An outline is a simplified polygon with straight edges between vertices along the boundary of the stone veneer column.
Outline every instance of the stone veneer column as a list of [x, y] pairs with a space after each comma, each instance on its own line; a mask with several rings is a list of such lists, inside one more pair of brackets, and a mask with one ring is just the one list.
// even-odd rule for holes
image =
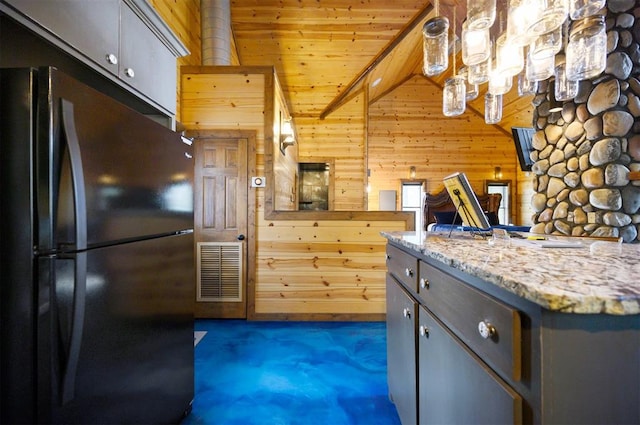
[[622, 236], [625, 242], [637, 242], [640, 228], [640, 181], [629, 181], [628, 171], [640, 171], [640, 14], [640, 5], [633, 0], [608, 0], [606, 13], [608, 53], [606, 70], [597, 78], [580, 82], [578, 94], [574, 100], [565, 103], [561, 112], [549, 112], [548, 83], [541, 84], [533, 102], [535, 107], [533, 122], [536, 132], [533, 138], [533, 152], [534, 194], [532, 198], [532, 207], [534, 211], [532, 232], [581, 236]]

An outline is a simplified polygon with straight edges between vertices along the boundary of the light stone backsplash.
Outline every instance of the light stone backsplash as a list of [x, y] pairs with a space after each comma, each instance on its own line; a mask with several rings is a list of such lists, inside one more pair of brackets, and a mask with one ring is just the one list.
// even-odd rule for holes
[[632, 0], [607, 0], [607, 25], [608, 53], [606, 70], [598, 77], [580, 82], [578, 94], [574, 100], [565, 102], [561, 112], [549, 112], [548, 84], [542, 81], [533, 100], [534, 108], [533, 126], [537, 130], [532, 141], [533, 176], [534, 193], [531, 202], [534, 211], [532, 233], [583, 236], [623, 237], [624, 242], [638, 242], [640, 230], [640, 181], [629, 181], [629, 171], [640, 171], [640, 5]]

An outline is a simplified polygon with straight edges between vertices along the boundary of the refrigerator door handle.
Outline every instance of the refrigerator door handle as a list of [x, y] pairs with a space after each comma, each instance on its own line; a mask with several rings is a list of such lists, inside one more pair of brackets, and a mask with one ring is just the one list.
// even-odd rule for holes
[[64, 99], [61, 99], [61, 105], [62, 125], [66, 138], [67, 146], [70, 157], [71, 173], [74, 200], [75, 226], [76, 250], [81, 251], [87, 249], [87, 224], [86, 201], [86, 195], [84, 183], [84, 176], [80, 145], [76, 130], [74, 115], [74, 107], [72, 103]]
[[73, 304], [71, 318], [71, 330], [68, 344], [67, 355], [62, 378], [62, 400], [63, 405], [74, 399], [75, 395], [75, 381], [82, 339], [86, 301], [87, 267], [87, 222], [84, 177], [80, 147], [75, 125], [73, 103], [61, 98], [61, 105], [62, 125], [70, 158], [70, 162], [74, 201], [76, 250], [79, 251], [75, 254], [74, 277]]

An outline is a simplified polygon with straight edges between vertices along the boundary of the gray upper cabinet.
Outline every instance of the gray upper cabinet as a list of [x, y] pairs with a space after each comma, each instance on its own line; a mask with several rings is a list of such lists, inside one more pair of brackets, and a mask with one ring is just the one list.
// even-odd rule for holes
[[[65, 42], [87, 59], [115, 73], [118, 71], [117, 59], [119, 52], [119, 36], [118, 25], [120, 13], [120, 0], [95, 0], [91, 1], [73, 0], [57, 0], [53, 1], [31, 0], [4, 0], [9, 4], [13, 6], [47, 31]], [[108, 56], [112, 58], [112, 63], [108, 61]]]
[[88, 65], [141, 98], [152, 103], [169, 115], [175, 114], [176, 104], [176, 57], [186, 55], [188, 51], [161, 19], [146, 0], [2, 0], [17, 11], [21, 20], [33, 30], [72, 56]]
[[118, 76], [143, 94], [152, 93], [155, 100], [173, 113], [176, 105], [176, 64], [174, 56], [130, 7], [128, 4], [122, 3], [121, 8], [121, 33], [119, 54], [120, 55]]

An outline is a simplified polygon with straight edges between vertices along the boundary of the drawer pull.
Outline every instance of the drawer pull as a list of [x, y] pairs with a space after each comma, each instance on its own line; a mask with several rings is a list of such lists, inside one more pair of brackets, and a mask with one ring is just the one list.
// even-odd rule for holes
[[408, 319], [411, 319], [411, 310], [408, 308], [404, 308], [403, 313], [404, 317]]
[[483, 339], [487, 339], [491, 338], [496, 334], [496, 330], [494, 326], [489, 323], [485, 321], [481, 321], [478, 325], [478, 330]]
[[135, 73], [133, 69], [131, 68], [126, 68], [124, 72], [126, 76], [130, 78], [134, 78], [135, 77]]
[[423, 325], [421, 325], [419, 329], [420, 334], [422, 337], [429, 338], [429, 329], [427, 326]]
[[420, 287], [423, 289], [429, 289], [429, 285], [430, 285], [429, 281], [423, 278], [421, 278], [420, 281]]
[[390, 260], [391, 256], [389, 254], [385, 254], [385, 258], [387, 261]]
[[405, 271], [405, 275], [408, 277], [412, 277], [413, 275], [413, 270], [409, 268], [406, 268]]

